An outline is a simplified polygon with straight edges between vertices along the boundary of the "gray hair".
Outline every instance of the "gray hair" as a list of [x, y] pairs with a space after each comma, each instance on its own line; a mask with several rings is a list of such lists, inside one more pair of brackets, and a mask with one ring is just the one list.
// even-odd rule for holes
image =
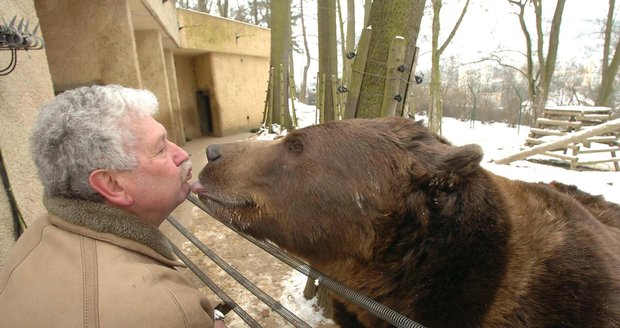
[[101, 201], [102, 197], [92, 189], [89, 183], [89, 174], [96, 169], [130, 170], [136, 167], [137, 163], [133, 150], [134, 140], [131, 130], [123, 121], [131, 120], [135, 117], [151, 116], [158, 111], [158, 101], [151, 91], [126, 88], [117, 85], [82, 87], [62, 93], [51, 102], [42, 107], [34, 125], [31, 141], [31, 152], [46, 194], [50, 196], [60, 196]]

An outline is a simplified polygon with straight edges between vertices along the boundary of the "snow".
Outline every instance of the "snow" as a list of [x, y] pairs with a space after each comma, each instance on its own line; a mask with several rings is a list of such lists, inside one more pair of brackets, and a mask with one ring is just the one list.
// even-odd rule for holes
[[[508, 165], [495, 164], [491, 161], [519, 152], [522, 148], [529, 133], [529, 127], [510, 127], [503, 123], [493, 123], [485, 124], [478, 121], [473, 122], [473, 129], [470, 121], [461, 121], [451, 118], [444, 118], [442, 122], [443, 136], [457, 146], [469, 144], [479, 144], [483, 149], [485, 154], [482, 163], [484, 168], [498, 175], [513, 179], [531, 182], [546, 182], [557, 181], [574, 185], [582, 190], [595, 195], [602, 195], [608, 200], [620, 204], [620, 172], [613, 171], [613, 165], [599, 166], [599, 170], [585, 171], [572, 171], [561, 167], [539, 164], [523, 160], [513, 162]], [[308, 300], [303, 299], [303, 291], [307, 277], [296, 271], [292, 271], [289, 278], [282, 283], [284, 290], [279, 300], [284, 306], [314, 327], [320, 324], [330, 324], [329, 319], [325, 319], [317, 308], [316, 299]], [[295, 103], [296, 112], [299, 120], [299, 128], [314, 124], [315, 114], [315, 107], [299, 103]], [[416, 115], [416, 119], [426, 121], [426, 117]], [[600, 170], [602, 168], [608, 169], [606, 171]]]

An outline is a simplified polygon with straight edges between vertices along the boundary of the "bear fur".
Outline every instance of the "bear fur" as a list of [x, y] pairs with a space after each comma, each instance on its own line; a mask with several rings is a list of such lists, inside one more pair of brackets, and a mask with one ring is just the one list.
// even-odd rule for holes
[[[340, 282], [430, 328], [451, 327], [620, 327], [620, 206], [583, 192], [572, 186], [514, 181], [491, 173], [479, 166], [484, 153], [478, 145], [453, 146], [446, 140], [429, 132], [422, 123], [403, 118], [392, 117], [372, 120], [358, 119], [331, 122], [299, 129], [276, 141], [252, 141], [210, 146], [207, 150], [208, 163], [199, 175], [198, 196], [214, 215], [231, 222], [242, 231], [259, 239], [268, 240], [305, 259], [314, 267]], [[334, 319], [342, 327], [390, 327], [388, 323], [334, 294]]]

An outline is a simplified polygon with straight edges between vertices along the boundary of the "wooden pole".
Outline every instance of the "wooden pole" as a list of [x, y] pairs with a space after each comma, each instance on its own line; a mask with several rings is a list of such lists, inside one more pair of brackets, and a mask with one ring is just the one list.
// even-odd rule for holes
[[572, 133], [558, 139], [541, 144], [512, 155], [493, 161], [497, 164], [507, 164], [514, 161], [526, 158], [532, 155], [543, 153], [543, 152], [555, 149], [562, 148], [570, 143], [580, 142], [589, 137], [600, 135], [615, 130], [620, 130], [620, 118], [618, 119], [612, 120], [602, 124], [583, 129], [577, 132]]
[[263, 115], [261, 122], [262, 122], [263, 126], [267, 126], [268, 113], [270, 108], [269, 106], [271, 101], [270, 99], [272, 90], [270, 90], [270, 84], [273, 77], [273, 72], [270, 68], [269, 74], [269, 78], [267, 82], [267, 86], [265, 102], [264, 110]]
[[333, 112], [333, 116], [334, 120], [338, 120], [340, 108], [339, 109], [338, 94], [337, 89], [338, 79], [335, 75], [331, 75], [331, 84], [330, 82], [332, 92]]
[[405, 39], [401, 36], [396, 36], [391, 42], [388, 54], [386, 75], [381, 112], [381, 117], [391, 116], [395, 116], [396, 112], [396, 108], [399, 102], [403, 100], [404, 96], [399, 94], [403, 73], [405, 70], [404, 66], [405, 48], [406, 44]]
[[285, 119], [285, 109], [289, 107], [285, 105], [285, 101], [287, 101], [285, 94], [283, 71], [283, 65], [279, 64], [278, 72], [280, 97], [280, 132], [281, 132], [288, 127], [287, 126]]
[[[415, 47], [415, 52], [413, 57], [411, 70], [409, 72], [409, 76], [407, 80], [407, 84], [405, 89], [405, 93], [403, 103], [402, 117], [409, 117], [410, 107], [414, 107], [413, 108], [415, 114], [415, 104], [413, 101], [413, 97], [410, 93], [412, 89], [412, 84], [417, 83], [415, 80], [415, 71], [417, 66], [417, 62], [419, 54], [419, 47]], [[413, 75], [413, 80], [412, 78]]]
[[347, 119], [356, 117], [356, 111], [359, 99], [359, 95], [363, 78], [369, 46], [372, 30], [369, 26], [362, 31], [358, 45], [355, 58], [352, 67], [351, 80], [346, 102], [346, 108], [344, 112], [344, 118]]
[[325, 99], [326, 81], [326, 77], [325, 73], [322, 73], [321, 76], [321, 95], [320, 93], [321, 107], [322, 109], [320, 115], [320, 119], [319, 123], [321, 123], [325, 122]]
[[319, 122], [320, 112], [322, 110], [320, 106], [321, 106], [320, 101], [321, 88], [320, 83], [320, 73], [317, 73], [316, 82], [315, 105], [316, 104], [315, 109], [316, 107], [315, 114], [315, 125], [320, 123]]
[[274, 98], [275, 75], [275, 68], [271, 66], [270, 71], [270, 76], [271, 76], [269, 88], [270, 90], [269, 104], [268, 119], [268, 133], [272, 133], [273, 131], [272, 127], [273, 123]]
[[296, 129], [298, 125], [297, 122], [295, 106], [296, 92], [294, 77], [294, 66], [293, 64], [292, 49], [289, 53], [289, 77], [288, 81], [290, 90], [290, 100], [291, 98], [290, 104], [291, 108], [290, 109], [292, 121], [291, 128]]

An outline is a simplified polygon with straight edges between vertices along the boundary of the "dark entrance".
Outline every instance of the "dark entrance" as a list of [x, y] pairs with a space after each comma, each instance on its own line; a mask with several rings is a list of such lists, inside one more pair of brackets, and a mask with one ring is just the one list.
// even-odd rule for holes
[[199, 114], [201, 135], [208, 135], [213, 133], [213, 125], [211, 108], [210, 103], [210, 97], [206, 91], [199, 90], [197, 93], [198, 110]]

